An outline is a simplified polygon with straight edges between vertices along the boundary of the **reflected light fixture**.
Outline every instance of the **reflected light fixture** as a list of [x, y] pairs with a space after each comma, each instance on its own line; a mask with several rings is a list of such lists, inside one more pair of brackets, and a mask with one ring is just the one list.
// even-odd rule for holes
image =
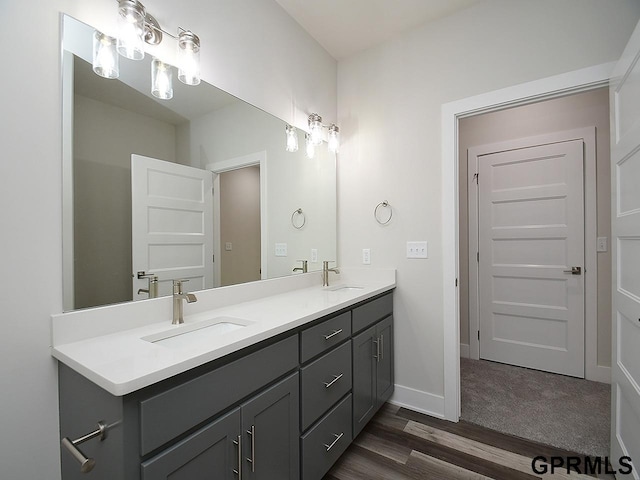
[[119, 74], [119, 57], [116, 48], [117, 40], [98, 31], [94, 31], [93, 38], [93, 71], [99, 76], [110, 79], [118, 78]]
[[197, 85], [201, 82], [200, 75], [200, 42], [199, 37], [190, 31], [182, 30], [178, 36], [178, 52], [177, 56], [178, 62], [178, 77], [180, 81], [188, 85]]
[[291, 152], [295, 152], [299, 149], [297, 132], [296, 128], [292, 126], [287, 124], [285, 127], [286, 133], [286, 151]]
[[306, 155], [309, 159], [313, 159], [315, 155], [315, 146], [313, 143], [311, 135], [312, 134], [306, 133], [305, 134]]
[[322, 141], [322, 117], [315, 113], [309, 114], [308, 121], [309, 131], [313, 145], [317, 146], [321, 145]]
[[336, 124], [331, 124], [328, 128], [328, 149], [333, 153], [337, 153], [339, 149], [339, 128]]
[[167, 64], [156, 58], [153, 58], [151, 66], [152, 78], [152, 94], [159, 99], [167, 100], [173, 98], [173, 88], [172, 83], [173, 73], [170, 65]]

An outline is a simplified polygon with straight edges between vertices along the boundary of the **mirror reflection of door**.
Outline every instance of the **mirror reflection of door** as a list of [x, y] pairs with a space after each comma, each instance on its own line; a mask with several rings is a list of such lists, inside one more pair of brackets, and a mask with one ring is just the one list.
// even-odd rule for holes
[[261, 278], [260, 203], [260, 168], [258, 164], [220, 173], [220, 229], [221, 251], [221, 285], [224, 286], [258, 280]]

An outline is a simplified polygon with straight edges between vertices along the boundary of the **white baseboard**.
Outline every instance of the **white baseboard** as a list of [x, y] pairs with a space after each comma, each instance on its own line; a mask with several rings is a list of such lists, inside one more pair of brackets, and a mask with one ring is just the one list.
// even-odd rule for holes
[[611, 367], [596, 365], [595, 367], [591, 367], [587, 366], [585, 374], [585, 378], [588, 380], [604, 383], [611, 384]]
[[444, 396], [440, 395], [436, 395], [407, 387], [401, 386], [396, 383], [394, 393], [389, 402], [394, 405], [407, 408], [414, 411], [440, 418], [445, 418], [444, 412], [445, 412]]
[[460, 357], [463, 358], [470, 358], [470, 346], [471, 345], [467, 344], [460, 343]]

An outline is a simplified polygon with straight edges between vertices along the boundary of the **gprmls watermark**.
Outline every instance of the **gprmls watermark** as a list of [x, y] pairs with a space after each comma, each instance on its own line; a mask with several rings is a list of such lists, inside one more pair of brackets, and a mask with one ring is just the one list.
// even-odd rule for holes
[[553, 456], [549, 457], [541, 456], [536, 456], [532, 461], [532, 471], [537, 474], [574, 473], [590, 475], [597, 474], [626, 475], [631, 474], [633, 470], [632, 459], [627, 456], [621, 457], [618, 462], [620, 468], [614, 469], [608, 457], [568, 456]]

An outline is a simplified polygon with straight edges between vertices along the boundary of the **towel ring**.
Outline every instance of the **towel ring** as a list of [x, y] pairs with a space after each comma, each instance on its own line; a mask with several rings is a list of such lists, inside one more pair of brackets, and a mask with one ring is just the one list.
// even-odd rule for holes
[[[299, 208], [293, 212], [291, 218], [291, 222], [293, 227], [297, 229], [300, 229], [305, 225], [306, 221], [306, 217], [304, 213], [301, 208]], [[299, 220], [299, 216], [300, 217], [302, 218], [302, 222], [300, 224]], [[296, 224], [296, 222], [297, 217], [298, 218], [298, 222]]]
[[[377, 222], [381, 225], [385, 225], [389, 223], [391, 221], [393, 214], [393, 210], [390, 204], [385, 200], [377, 205], [374, 211], [374, 217]], [[379, 210], [382, 206], [382, 208], [387, 208], [389, 212], [388, 217], [385, 221], [382, 221], [379, 216]]]

